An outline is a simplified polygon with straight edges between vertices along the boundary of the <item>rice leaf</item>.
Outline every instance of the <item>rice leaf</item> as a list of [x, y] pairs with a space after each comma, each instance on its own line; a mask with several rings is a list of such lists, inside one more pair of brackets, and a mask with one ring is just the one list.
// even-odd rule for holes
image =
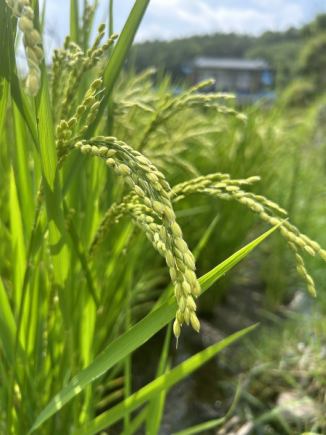
[[78, 26], [79, 21], [78, 0], [70, 0], [70, 36], [72, 40], [78, 43], [79, 29], [79, 24]]
[[107, 98], [110, 97], [111, 93], [126, 59], [128, 53], [149, 2], [149, 0], [137, 0], [134, 5], [129, 15], [124, 27], [114, 48], [104, 73], [105, 97], [102, 99], [100, 107], [95, 120], [87, 131], [87, 135], [91, 136], [94, 132], [103, 114], [103, 112], [107, 106]]
[[10, 177], [10, 224], [13, 252], [12, 252], [14, 293], [15, 308], [18, 308], [21, 303], [23, 279], [24, 279], [24, 272], [26, 264], [26, 249], [25, 244], [21, 210], [19, 204], [15, 177], [13, 170], [11, 170]]
[[218, 265], [210, 271], [200, 278], [200, 282], [203, 289], [207, 289], [211, 287], [216, 281], [227, 273], [231, 269], [243, 259], [257, 246], [263, 241], [278, 228], [281, 226], [277, 225], [278, 226], [273, 227], [260, 236], [232, 255], [227, 259]]
[[227, 412], [224, 416], [217, 419], [213, 419], [182, 430], [174, 433], [171, 435], [189, 435], [200, 434], [207, 430], [215, 428], [224, 424], [231, 416], [234, 412], [241, 396], [242, 390], [242, 386], [240, 380], [239, 382], [232, 402]]
[[37, 114], [39, 121], [39, 128], [38, 128], [40, 143], [40, 151], [43, 173], [46, 181], [50, 189], [53, 190], [56, 175], [57, 159], [54, 137], [54, 130], [48, 86], [47, 74], [44, 67], [43, 72], [43, 80], [37, 107]]
[[0, 77], [5, 78], [10, 84], [11, 95], [15, 102], [29, 129], [34, 142], [38, 147], [38, 137], [37, 130], [32, 108], [28, 101], [26, 95], [22, 92], [20, 84], [17, 76], [14, 45], [14, 40], [15, 34], [11, 17], [11, 12], [6, 4], [5, 0], [0, 0], [0, 60], [1, 58], [0, 67]]
[[[163, 390], [156, 395], [152, 398], [148, 405], [148, 415], [146, 425], [147, 433], [158, 433], [160, 427], [161, 421], [163, 414], [167, 391]], [[171, 340], [172, 325], [168, 324], [167, 330], [161, 354], [158, 367], [156, 374], [156, 378], [157, 378], [165, 373], [169, 370], [169, 364], [168, 359]]]
[[3, 128], [6, 116], [7, 110], [7, 105], [9, 93], [9, 84], [7, 80], [3, 77], [0, 77], [0, 136], [2, 131], [3, 133]]
[[15, 136], [15, 140], [13, 148], [13, 163], [18, 194], [22, 212], [23, 217], [24, 215], [23, 223], [25, 231], [25, 235], [28, 239], [33, 221], [34, 204], [32, 180], [29, 169], [28, 142], [28, 138], [25, 124], [22, 116], [15, 103], [13, 103], [13, 114]]
[[[107, 346], [95, 359], [90, 365], [78, 373], [50, 402], [38, 416], [30, 432], [32, 432], [39, 427], [48, 419], [57, 412], [74, 397], [80, 393], [83, 389], [148, 340], [173, 319], [177, 306], [174, 300], [170, 300], [154, 311], [150, 313], [125, 333]], [[203, 291], [207, 291], [212, 284], [244, 258], [257, 246], [271, 234], [278, 227], [274, 227], [241, 249], [239, 251], [202, 277], [199, 280]]]
[[47, 73], [45, 66], [43, 64], [42, 79], [42, 86], [40, 91], [40, 95], [37, 99], [37, 104], [38, 128], [40, 143], [40, 151], [42, 168], [42, 172], [44, 179], [44, 188], [45, 198], [49, 227], [50, 243], [56, 282], [62, 287], [67, 274], [69, 261], [68, 260], [68, 253], [66, 247], [66, 233], [63, 212], [62, 198], [57, 167], [57, 158], [54, 137], [54, 130], [52, 114], [49, 93]]
[[0, 314], [0, 343], [1, 351], [4, 355], [8, 363], [12, 364], [13, 360], [15, 344], [16, 330], [16, 325], [13, 313], [10, 304], [6, 290], [0, 276], [0, 307], [1, 305]]
[[167, 391], [178, 382], [188, 376], [212, 358], [218, 353], [231, 344], [256, 328], [256, 324], [237, 332], [218, 342], [189, 358], [185, 361], [165, 374], [157, 378], [108, 411], [102, 414], [89, 423], [73, 432], [74, 435], [91, 435], [96, 433], [105, 428], [110, 426], [122, 418], [127, 413], [129, 413], [136, 409], [148, 400], [154, 395], [162, 391]]

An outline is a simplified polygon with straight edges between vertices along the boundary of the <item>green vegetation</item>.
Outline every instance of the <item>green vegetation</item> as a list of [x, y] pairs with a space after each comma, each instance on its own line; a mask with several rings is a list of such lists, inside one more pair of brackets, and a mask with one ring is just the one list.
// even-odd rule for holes
[[[169, 390], [222, 351], [255, 330], [251, 347], [264, 350], [255, 321], [206, 347], [202, 346], [181, 362], [174, 361], [188, 333], [204, 338], [201, 325], [236, 287], [245, 270], [249, 286], [256, 281], [263, 296], [262, 308], [272, 314], [293, 295], [295, 289], [304, 290], [316, 310], [325, 311], [324, 285], [326, 260], [324, 223], [325, 205], [325, 99], [321, 95], [313, 105], [291, 111], [281, 105], [268, 109], [256, 105], [240, 113], [231, 94], [203, 93], [210, 80], [173, 95], [168, 77], [153, 85], [151, 69], [136, 75], [122, 69], [149, 1], [137, 0], [120, 35], [106, 34], [102, 24], [91, 41], [95, 8], [87, 5], [80, 11], [76, 0], [70, 1], [70, 33], [62, 48], [55, 49], [51, 66], [44, 63], [41, 40], [43, 21], [37, 1], [0, 0], [0, 434], [94, 434], [106, 430], [128, 435], [140, 431], [151, 435], [160, 432]], [[238, 388], [231, 407], [222, 417], [207, 422], [197, 421], [193, 428], [185, 420], [183, 435], [224, 426], [235, 412], [249, 416], [261, 428], [261, 419], [283, 434], [292, 423], [280, 424], [263, 416], [274, 404], [272, 395], [266, 400], [251, 387], [252, 371], [258, 358], [247, 352], [245, 372], [249, 383]], [[150, 353], [154, 335], [160, 341], [153, 368], [143, 363], [146, 381], [137, 387], [136, 352]], [[29, 67], [27, 78], [21, 78], [16, 66], [15, 49], [17, 38], [22, 35]], [[326, 404], [321, 369], [313, 398], [320, 407]], [[294, 422], [297, 429], [325, 430], [325, 421], [320, 417], [309, 428]], [[246, 398], [258, 395], [250, 414], [241, 408]], [[312, 328], [320, 342], [311, 351], [318, 352], [323, 345], [318, 321]], [[315, 58], [312, 48], [301, 59]], [[242, 271], [233, 269], [242, 259]]]

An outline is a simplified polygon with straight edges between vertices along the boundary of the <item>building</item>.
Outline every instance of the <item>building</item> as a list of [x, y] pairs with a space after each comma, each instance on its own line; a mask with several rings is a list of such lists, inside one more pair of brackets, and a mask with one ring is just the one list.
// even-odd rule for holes
[[196, 57], [188, 70], [191, 76], [193, 83], [195, 83], [212, 78], [215, 80], [214, 90], [226, 92], [231, 92], [236, 94], [240, 102], [252, 102], [264, 97], [270, 99], [274, 98], [273, 86], [274, 80], [274, 75], [273, 71], [269, 66], [266, 61], [259, 59], [212, 58], [206, 57]]

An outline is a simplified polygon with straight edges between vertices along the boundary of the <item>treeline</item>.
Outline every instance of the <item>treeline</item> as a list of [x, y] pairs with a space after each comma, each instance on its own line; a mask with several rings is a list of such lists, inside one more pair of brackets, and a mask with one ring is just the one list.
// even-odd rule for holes
[[150, 41], [135, 45], [132, 50], [131, 63], [138, 72], [150, 66], [154, 66], [159, 70], [169, 73], [174, 81], [182, 80], [185, 76], [185, 67], [194, 57], [199, 56], [254, 58], [265, 58], [276, 71], [276, 85], [281, 88], [288, 84], [297, 73], [298, 61], [302, 47], [312, 39], [326, 32], [326, 14], [321, 14], [316, 17], [314, 21], [300, 28], [291, 28], [283, 32], [276, 32], [268, 31], [257, 37], [247, 35], [232, 33], [227, 34], [219, 33], [191, 37], [169, 41]]

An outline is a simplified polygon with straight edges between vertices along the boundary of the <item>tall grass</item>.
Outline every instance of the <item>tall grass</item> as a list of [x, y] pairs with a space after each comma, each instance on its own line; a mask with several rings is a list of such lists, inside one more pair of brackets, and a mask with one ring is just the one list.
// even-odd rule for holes
[[[196, 312], [197, 298], [277, 229], [293, 251], [298, 270], [312, 294], [315, 290], [313, 279], [306, 269], [302, 253], [325, 258], [325, 250], [291, 224], [282, 208], [264, 196], [253, 193], [251, 186], [261, 172], [252, 172], [260, 163], [244, 167], [237, 162], [266, 162], [261, 156], [241, 157], [248, 153], [239, 143], [231, 178], [221, 158], [210, 159], [221, 136], [221, 153], [227, 163], [229, 150], [223, 151], [230, 135], [248, 135], [247, 142], [255, 135], [257, 127], [236, 110], [231, 95], [199, 93], [205, 83], [173, 96], [166, 81], [156, 90], [149, 80], [150, 72], [123, 80], [122, 67], [149, 0], [137, 0], [119, 37], [112, 33], [112, 17], [109, 37], [105, 40], [105, 27], [100, 26], [94, 40], [90, 42], [94, 11], [91, 6], [79, 11], [77, 0], [70, 3], [70, 33], [63, 46], [55, 51], [51, 65], [46, 65], [40, 54], [36, 65], [34, 51], [42, 50], [39, 39], [24, 41], [29, 65], [29, 75], [25, 81], [20, 78], [15, 59], [15, 42], [18, 35], [17, 21], [23, 31], [41, 34], [38, 1], [32, 2], [33, 17], [23, 1], [0, 1], [0, 121], [1, 163], [0, 274], [0, 426], [3, 433], [13, 434], [40, 433], [96, 433], [122, 420], [122, 433], [134, 433], [140, 425], [145, 425], [147, 433], [156, 433], [160, 425], [167, 391], [221, 350], [253, 329], [247, 328], [200, 352], [178, 366], [170, 369], [171, 321], [177, 340], [185, 323], [197, 330], [201, 327]], [[132, 391], [132, 353], [164, 327], [168, 331], [158, 360], [157, 377], [138, 391]], [[238, 230], [236, 210], [230, 203], [237, 203], [273, 227], [243, 247], [249, 224]], [[234, 237], [221, 255], [215, 252], [214, 232], [230, 234], [230, 226]], [[196, 276], [194, 256], [187, 243], [189, 233], [189, 245], [197, 257], [210, 256], [210, 271]], [[215, 208], [217, 200], [228, 203], [220, 214]], [[201, 203], [192, 198], [200, 194], [208, 197]], [[188, 222], [187, 217], [196, 216], [195, 222]], [[194, 225], [196, 229], [192, 238], [189, 231]], [[179, 201], [187, 205], [178, 208]]]

